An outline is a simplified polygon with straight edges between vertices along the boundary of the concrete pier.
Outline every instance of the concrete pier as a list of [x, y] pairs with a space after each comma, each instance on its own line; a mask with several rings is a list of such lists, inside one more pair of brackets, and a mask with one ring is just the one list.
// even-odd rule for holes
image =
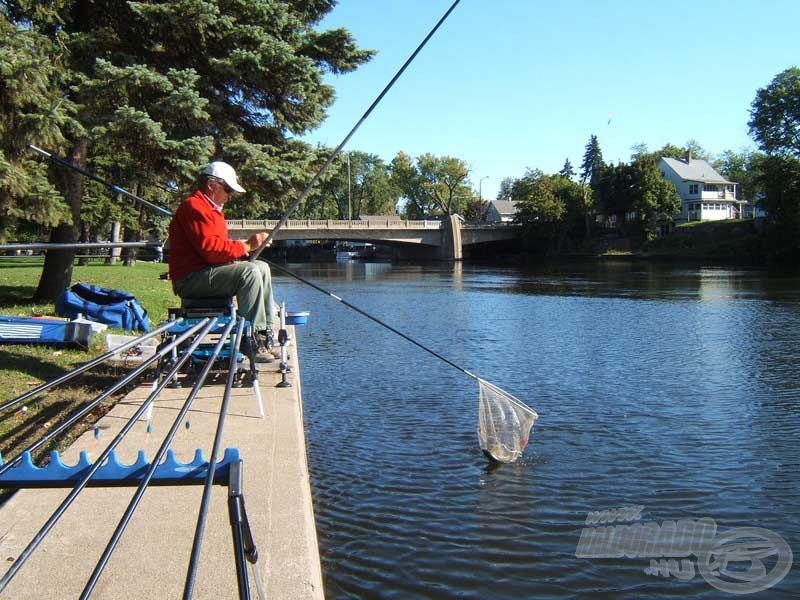
[[[324, 598], [306, 455], [300, 375], [293, 328], [289, 327], [289, 387], [279, 388], [278, 362], [259, 365], [260, 385], [265, 415], [261, 419], [254, 394], [248, 383], [232, 392], [221, 448], [238, 447], [243, 461], [245, 504], [259, 558], [255, 566], [248, 565], [251, 597], [259, 598], [259, 585], [268, 598], [313, 600]], [[92, 599], [182, 598], [202, 495], [203, 485], [189, 486], [149, 486], [93, 592]], [[0, 596], [2, 599], [78, 598], [137, 488], [85, 488]], [[238, 597], [231, 527], [228, 515], [228, 486], [213, 486], [193, 595], [197, 599], [226, 599]], [[0, 552], [6, 571], [67, 495], [69, 489], [28, 489], [17, 492], [0, 511]], [[223, 376], [203, 387], [171, 445], [179, 462], [191, 462], [196, 448], [202, 448], [206, 459], [210, 456], [225, 384]], [[166, 388], [155, 401], [150, 432], [145, 421], [139, 421], [117, 449], [122, 464], [133, 464], [137, 451], [143, 448], [149, 460], [154, 456], [191, 389], [190, 383], [179, 389]], [[97, 423], [99, 435], [89, 430], [64, 453], [64, 464], [76, 464], [80, 449], [97, 456], [151, 392], [149, 384], [140, 385]]]

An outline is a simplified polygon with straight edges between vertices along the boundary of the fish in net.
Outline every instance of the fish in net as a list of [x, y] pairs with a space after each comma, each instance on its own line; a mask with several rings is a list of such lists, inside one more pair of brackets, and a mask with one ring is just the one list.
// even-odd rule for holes
[[488, 382], [479, 378], [479, 414], [478, 435], [481, 449], [489, 458], [498, 462], [507, 463], [516, 461], [528, 443], [532, 427], [538, 415], [535, 411], [508, 393]]

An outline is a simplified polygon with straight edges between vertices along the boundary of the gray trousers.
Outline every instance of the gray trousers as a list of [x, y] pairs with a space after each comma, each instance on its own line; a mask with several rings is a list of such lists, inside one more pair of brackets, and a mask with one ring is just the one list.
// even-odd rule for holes
[[275, 311], [270, 269], [265, 261], [257, 260], [253, 261], [241, 261], [226, 265], [214, 266], [188, 274], [185, 278], [171, 282], [176, 295], [189, 298], [196, 297], [236, 296], [239, 314], [249, 321], [256, 332], [274, 328]]

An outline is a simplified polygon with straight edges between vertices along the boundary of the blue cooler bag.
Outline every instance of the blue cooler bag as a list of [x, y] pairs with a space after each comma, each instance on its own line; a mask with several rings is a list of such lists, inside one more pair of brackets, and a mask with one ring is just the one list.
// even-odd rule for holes
[[55, 308], [58, 315], [71, 318], [77, 318], [78, 314], [82, 314], [88, 319], [114, 327], [129, 330], [139, 330], [145, 332], [151, 330], [147, 312], [133, 295], [125, 291], [110, 289], [84, 283], [77, 283], [64, 291], [56, 301]]

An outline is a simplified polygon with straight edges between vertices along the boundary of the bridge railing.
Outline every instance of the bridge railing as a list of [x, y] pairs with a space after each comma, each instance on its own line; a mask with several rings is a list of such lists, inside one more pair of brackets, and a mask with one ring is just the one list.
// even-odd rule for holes
[[[287, 229], [333, 229], [338, 230], [347, 229], [368, 230], [393, 229], [441, 229], [442, 223], [436, 220], [410, 220], [388, 219], [350, 220], [337, 220], [327, 219], [323, 220], [307, 219], [289, 219], [283, 227]], [[268, 231], [274, 228], [280, 222], [277, 220], [232, 219], [226, 221], [229, 229], [257, 229]]]

